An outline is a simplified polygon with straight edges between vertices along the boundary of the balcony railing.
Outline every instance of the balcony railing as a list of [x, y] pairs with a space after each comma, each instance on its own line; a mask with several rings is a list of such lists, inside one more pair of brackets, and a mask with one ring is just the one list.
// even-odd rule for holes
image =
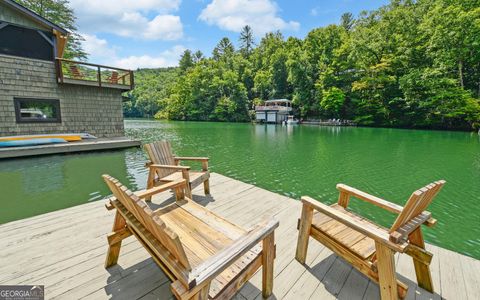
[[277, 105], [270, 105], [266, 106], [255, 106], [255, 111], [284, 111], [289, 112], [287, 111], [292, 111], [292, 107], [281, 106]]
[[60, 58], [56, 58], [57, 81], [60, 83], [84, 85], [113, 88], [125, 90], [131, 90], [134, 86], [134, 78], [133, 71], [129, 70], [105, 66], [83, 62], [74, 61]]

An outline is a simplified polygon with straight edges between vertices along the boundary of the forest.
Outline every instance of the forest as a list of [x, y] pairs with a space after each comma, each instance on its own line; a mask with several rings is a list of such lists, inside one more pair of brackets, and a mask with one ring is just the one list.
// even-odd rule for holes
[[249, 121], [254, 105], [268, 99], [279, 98], [293, 99], [298, 118], [337, 118], [354, 120], [360, 125], [410, 128], [433, 128], [471, 130], [480, 127], [480, 0], [402, 0], [394, 0], [390, 4], [373, 11], [363, 12], [356, 18], [350, 13], [343, 14], [339, 23], [311, 30], [304, 39], [292, 37], [286, 38], [279, 32], [267, 33], [257, 44], [249, 26], [245, 26], [239, 36], [237, 48], [227, 37], [220, 40], [209, 58], [199, 51], [185, 50], [176, 69], [140, 70], [136, 72], [136, 89], [129, 93], [130, 101], [125, 103], [127, 116], [149, 116], [177, 120]]
[[[352, 120], [363, 126], [471, 130], [480, 128], [480, 0], [392, 0], [389, 4], [372, 11], [365, 11], [356, 16], [346, 12], [336, 24], [313, 29], [303, 38], [285, 37], [279, 32], [269, 33], [262, 37], [254, 37], [251, 26], [245, 26], [236, 41], [222, 38], [208, 56], [193, 49], [184, 51], [178, 67], [162, 69], [142, 69], [135, 72], [136, 88], [125, 95], [124, 111], [126, 117], [151, 117], [176, 120], [232, 121], [238, 122], [251, 120], [253, 106], [267, 99], [284, 98], [293, 100], [296, 116], [303, 119], [336, 118]], [[69, 58], [84, 60], [89, 56], [82, 48], [82, 37], [77, 33], [75, 13], [68, 6], [68, 0], [16, 0], [24, 5], [72, 32], [65, 55]]]

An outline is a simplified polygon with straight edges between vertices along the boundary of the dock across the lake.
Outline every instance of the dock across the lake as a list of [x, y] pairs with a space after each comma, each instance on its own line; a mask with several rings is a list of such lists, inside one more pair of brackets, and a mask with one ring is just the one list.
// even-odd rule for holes
[[55, 154], [81, 152], [89, 151], [108, 150], [141, 146], [141, 142], [137, 140], [133, 140], [125, 137], [116, 137], [114, 138], [108, 138], [88, 139], [80, 141], [65, 143], [40, 145], [36, 146], [14, 147], [0, 148], [0, 159], [5, 158], [10, 158], [42, 155]]
[[[111, 231], [113, 212], [106, 210], [102, 200], [0, 225], [0, 285], [44, 285], [46, 299], [171, 299], [170, 282], [166, 276], [134, 237], [127, 238], [122, 247], [118, 265], [106, 270], [104, 264], [107, 247], [106, 235]], [[226, 218], [244, 227], [252, 226], [265, 216], [273, 216], [281, 222], [275, 233], [277, 251], [274, 270], [274, 299], [379, 299], [379, 287], [318, 242], [311, 242], [308, 251], [306, 266], [300, 264], [294, 259], [297, 235], [297, 219], [300, 215], [301, 205], [299, 201], [214, 173], [211, 177], [211, 196], [204, 196], [201, 186], [194, 191], [194, 200]], [[408, 299], [480, 299], [480, 261], [433, 245], [427, 245], [427, 249], [434, 254], [431, 266], [435, 294], [431, 294], [416, 286], [414, 267], [410, 256], [400, 255], [396, 257], [396, 267], [400, 279], [409, 285]], [[236, 299], [261, 299], [261, 272], [259, 272], [235, 295]], [[153, 205], [173, 201], [173, 194], [166, 193], [153, 199]]]

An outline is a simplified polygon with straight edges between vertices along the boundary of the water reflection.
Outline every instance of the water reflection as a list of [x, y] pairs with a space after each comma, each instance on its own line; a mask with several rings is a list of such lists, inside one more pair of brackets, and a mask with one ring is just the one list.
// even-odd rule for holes
[[1, 198], [0, 223], [27, 217], [99, 199], [110, 193], [101, 179], [101, 175], [107, 173], [115, 177], [135, 189], [138, 187], [136, 180], [129, 180], [126, 163], [128, 152], [117, 151], [115, 152], [103, 152], [84, 154], [60, 155], [31, 158], [13, 159], [0, 162], [0, 192]]

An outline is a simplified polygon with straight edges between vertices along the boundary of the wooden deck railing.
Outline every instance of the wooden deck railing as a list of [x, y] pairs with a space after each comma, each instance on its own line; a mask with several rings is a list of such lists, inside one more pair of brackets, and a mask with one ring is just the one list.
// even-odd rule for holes
[[292, 107], [281, 106], [277, 105], [270, 105], [266, 106], [255, 106], [255, 110], [258, 111], [292, 111]]
[[56, 58], [56, 63], [57, 79], [58, 83], [76, 84], [103, 87], [116, 88], [126, 90], [131, 90], [134, 86], [134, 78], [133, 71], [124, 69], [83, 62], [69, 60], [60, 58]]

